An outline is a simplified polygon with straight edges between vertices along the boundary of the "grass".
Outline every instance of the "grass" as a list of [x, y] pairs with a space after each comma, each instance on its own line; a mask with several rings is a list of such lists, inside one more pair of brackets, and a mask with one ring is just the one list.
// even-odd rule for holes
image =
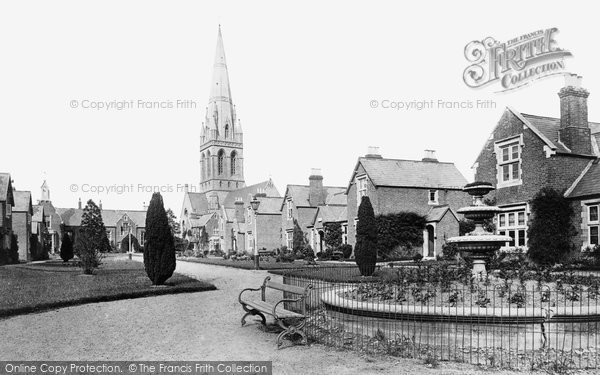
[[167, 294], [207, 291], [216, 289], [214, 285], [175, 273], [166, 283], [166, 287], [153, 287], [144, 270], [143, 263], [127, 259], [121, 255], [111, 255], [103, 260], [103, 263], [94, 275], [84, 275], [81, 269], [73, 262], [64, 263], [60, 260], [53, 260], [43, 263], [26, 264], [0, 267], [0, 317], [5, 317], [88, 303], [100, 302]]

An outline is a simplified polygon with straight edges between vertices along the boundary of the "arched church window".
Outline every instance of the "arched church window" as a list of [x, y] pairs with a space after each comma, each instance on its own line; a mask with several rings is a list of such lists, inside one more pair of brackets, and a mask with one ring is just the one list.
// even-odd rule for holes
[[237, 154], [235, 151], [232, 151], [231, 156], [231, 161], [230, 159], [231, 165], [231, 175], [235, 175], [236, 174], [236, 170]]
[[218, 172], [219, 175], [223, 174], [224, 168], [224, 156], [225, 152], [222, 150], [221, 149], [218, 153], [218, 164], [217, 168]]
[[229, 126], [227, 123], [225, 126], [225, 139], [228, 139], [229, 137]]
[[211, 168], [212, 170], [212, 162], [211, 155], [210, 151], [207, 151], [206, 158], [206, 172], [208, 177], [210, 177], [212, 173]]

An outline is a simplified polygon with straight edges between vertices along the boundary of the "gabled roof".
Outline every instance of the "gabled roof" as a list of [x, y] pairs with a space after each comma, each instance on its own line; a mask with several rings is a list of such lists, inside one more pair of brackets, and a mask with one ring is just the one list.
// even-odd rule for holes
[[206, 226], [207, 224], [210, 220], [215, 214], [214, 212], [212, 213], [198, 216], [194, 216], [190, 217], [189, 221], [191, 226], [191, 228], [198, 228]]
[[438, 162], [415, 160], [409, 160], [360, 157], [356, 165], [352, 177], [346, 190], [346, 194], [353, 183], [359, 167], [361, 164], [374, 186], [401, 187], [431, 188], [440, 189], [453, 189], [460, 190], [468, 182], [453, 163], [445, 162]]
[[283, 199], [282, 197], [260, 197], [256, 197], [260, 202], [257, 214], [281, 214], [281, 206]]
[[568, 198], [574, 198], [592, 196], [596, 195], [596, 196], [600, 195], [600, 159], [596, 159], [589, 162], [578, 178], [566, 192], [565, 195]]
[[205, 193], [188, 192], [184, 194], [186, 194], [190, 202], [193, 212], [196, 213], [202, 214], [208, 211], [208, 201], [206, 197]]
[[11, 178], [9, 173], [0, 173], [0, 201], [8, 201], [10, 205], [14, 205], [13, 191], [12, 188]]
[[457, 221], [459, 220], [456, 214], [452, 211], [448, 205], [444, 205], [442, 206], [435, 206], [430, 209], [426, 216], [426, 221], [429, 222], [437, 222], [441, 221], [448, 211], [454, 216]]
[[[309, 185], [287, 185], [285, 196], [285, 198], [292, 198], [293, 201], [296, 207], [310, 207], [309, 199], [310, 189]], [[323, 186], [326, 192], [325, 205], [345, 205], [347, 202], [347, 198], [345, 194], [345, 188], [341, 187]], [[283, 209], [283, 205], [286, 201], [281, 202], [280, 210]]]
[[31, 215], [33, 212], [31, 195], [31, 191], [13, 191], [14, 200], [15, 204], [13, 210], [13, 211], [18, 212], [29, 212]]
[[[558, 118], [521, 113], [510, 107], [506, 108], [524, 123], [523, 124], [533, 131], [548, 147], [558, 152], [570, 154], [571, 150], [564, 145], [559, 139], [560, 119]], [[600, 133], [600, 123], [588, 122], [592, 134]]]
[[[112, 227], [116, 226], [117, 222], [122, 219], [125, 215], [138, 227], [145, 228], [146, 211], [126, 210], [118, 210], [102, 209], [101, 212], [103, 222], [106, 227]], [[60, 217], [63, 224], [67, 226], [80, 226], [82, 217], [84, 211], [83, 209], [69, 208], [56, 208], [56, 212]]]
[[33, 212], [32, 217], [32, 221], [37, 222], [43, 222], [44, 218], [44, 209], [43, 205], [41, 205], [37, 204], [39, 205], [34, 205], [32, 206]]
[[239, 198], [245, 201], [251, 196], [253, 196], [259, 193], [264, 193], [268, 197], [282, 197], [271, 179], [265, 181], [229, 192], [224, 200], [223, 205], [227, 208], [235, 208], [235, 201]]
[[347, 206], [319, 206], [315, 219], [317, 221], [321, 220], [322, 223], [339, 222], [343, 222], [347, 221]]

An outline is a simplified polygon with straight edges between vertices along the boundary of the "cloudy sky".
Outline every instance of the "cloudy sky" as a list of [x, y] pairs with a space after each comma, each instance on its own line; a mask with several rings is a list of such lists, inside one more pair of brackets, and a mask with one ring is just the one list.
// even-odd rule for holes
[[[101, 200], [106, 208], [140, 209], [150, 198], [153, 185], [163, 188], [166, 205], [180, 212], [183, 185], [199, 183], [199, 134], [208, 98], [218, 25], [222, 26], [233, 97], [244, 132], [245, 175], [248, 185], [271, 177], [283, 194], [286, 184], [306, 184], [310, 168], [321, 168], [327, 185], [346, 186], [357, 158], [365, 153], [368, 146], [379, 146], [384, 158], [421, 159], [424, 149], [435, 149], [440, 160], [454, 162], [468, 179], [472, 179], [471, 166], [507, 104], [525, 113], [558, 116], [559, 110], [557, 92], [565, 81], [560, 77], [549, 78], [510, 93], [497, 93], [499, 86], [476, 89], [468, 88], [461, 77], [468, 63], [463, 54], [467, 43], [491, 36], [502, 42], [536, 30], [557, 27], [556, 41], [560, 47], [572, 51], [573, 57], [566, 60], [566, 70], [584, 76], [583, 84], [590, 92], [590, 120], [600, 121], [600, 79], [596, 33], [589, 33], [598, 13], [586, 3], [504, 1], [486, 6], [480, 1], [399, 2], [249, 1], [37, 1], [4, 2], [0, 7], [0, 125], [3, 130], [0, 171], [11, 173], [18, 190], [32, 190], [35, 202], [44, 176], [48, 181], [55, 206], [74, 207], [78, 198]], [[419, 110], [372, 108], [371, 101], [435, 101], [436, 107]], [[134, 109], [100, 110], [71, 105], [83, 102], [135, 101]], [[438, 102], [492, 101], [496, 107], [463, 109], [437, 107]], [[175, 108], [139, 109], [138, 101], [173, 102]], [[97, 186], [127, 187], [131, 191], [102, 193], [91, 192]], [[196, 108], [176, 108], [178, 100], [195, 102]]]

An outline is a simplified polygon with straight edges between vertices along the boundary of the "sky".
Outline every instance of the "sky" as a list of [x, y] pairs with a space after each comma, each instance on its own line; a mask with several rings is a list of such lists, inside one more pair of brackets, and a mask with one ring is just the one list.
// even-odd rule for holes
[[[518, 90], [498, 94], [499, 85], [474, 89], [463, 83], [463, 72], [469, 64], [463, 53], [467, 43], [491, 36], [502, 42], [536, 30], [557, 27], [556, 43], [574, 55], [566, 60], [566, 71], [583, 75], [583, 86], [589, 90], [589, 120], [599, 121], [600, 81], [595, 33], [590, 31], [597, 18], [593, 5], [584, 2], [520, 1], [489, 2], [461, 1], [394, 2], [390, 1], [211, 1], [143, 1], [33, 1], [3, 2], [0, 6], [0, 123], [3, 135], [0, 150], [0, 172], [10, 172], [17, 190], [32, 190], [34, 202], [39, 199], [42, 180], [47, 179], [55, 207], [76, 207], [78, 199], [101, 201], [106, 209], [141, 209], [158, 187], [163, 193], [165, 205], [180, 214], [184, 184], [199, 184], [199, 136], [208, 98], [218, 28], [221, 24], [233, 98], [244, 133], [244, 168], [247, 185], [271, 178], [283, 195], [286, 184], [307, 184], [311, 168], [321, 168], [326, 186], [346, 186], [358, 157], [365, 154], [368, 146], [378, 146], [383, 157], [420, 160], [426, 149], [435, 149], [439, 160], [453, 162], [468, 180], [472, 180], [471, 166], [507, 105], [524, 113], [559, 116], [558, 90], [565, 84], [561, 76], [539, 80]], [[422, 110], [381, 108], [383, 103], [433, 101], [436, 105]], [[81, 108], [92, 103], [134, 101], [132, 108], [114, 109]], [[477, 102], [493, 103], [484, 108], [458, 108], [456, 103]], [[145, 108], [145, 102], [171, 102], [174, 108]]]

